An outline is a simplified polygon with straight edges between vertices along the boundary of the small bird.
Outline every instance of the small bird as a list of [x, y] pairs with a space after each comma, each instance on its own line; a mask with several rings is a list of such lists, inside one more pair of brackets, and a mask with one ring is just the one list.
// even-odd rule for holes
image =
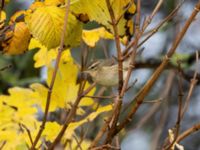
[[[101, 59], [97, 61], [96, 61], [89, 66], [87, 70], [86, 70], [83, 72], [89, 74], [92, 78], [93, 81], [100, 85], [107, 86], [117, 86], [118, 84], [118, 79], [119, 81], [118, 74], [118, 64], [111, 59], [107, 59], [105, 60]], [[129, 63], [130, 62], [129, 59], [123, 62], [123, 78], [125, 79], [127, 75]]]

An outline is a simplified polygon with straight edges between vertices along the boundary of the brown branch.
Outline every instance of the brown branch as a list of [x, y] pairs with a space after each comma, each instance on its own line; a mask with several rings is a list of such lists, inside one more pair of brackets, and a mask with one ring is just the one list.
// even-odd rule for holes
[[2, 141], [2, 145], [0, 145], [0, 150], [4, 150], [3, 149], [6, 143], [6, 141]]
[[83, 150], [81, 146], [81, 142], [83, 141], [79, 141], [75, 135], [73, 135], [74, 138], [77, 144], [75, 149], [78, 149]]
[[168, 106], [166, 105], [162, 105], [162, 107], [161, 114], [159, 119], [159, 123], [155, 128], [154, 132], [152, 136], [153, 137], [151, 143], [151, 150], [153, 150], [157, 149], [157, 145], [158, 145], [161, 134], [162, 134], [164, 125], [165, 125], [169, 110], [168, 111]]
[[140, 23], [141, 11], [140, 13], [141, 9], [141, 1], [139, 0], [137, 2], [137, 12], [135, 24], [136, 31], [135, 34], [136, 34], [135, 37], [135, 43], [134, 48], [129, 59], [130, 59], [130, 62], [128, 62], [129, 64], [128, 71], [124, 84], [120, 93], [121, 97], [123, 97], [125, 93], [128, 86], [128, 84], [132, 71], [134, 68], [135, 63], [135, 59], [137, 52], [137, 45], [139, 40], [141, 36], [140, 27]]
[[[149, 110], [147, 112], [144, 116], [139, 122], [139, 123], [136, 124], [135, 129], [138, 129], [139, 128], [150, 119], [153, 114], [155, 114], [156, 111], [157, 113], [159, 106], [160, 108], [161, 103], [155, 103], [157, 104], [153, 105], [153, 107]], [[166, 83], [162, 91], [163, 91], [160, 95], [161, 98], [162, 96], [165, 101], [165, 97], [168, 95], [173, 84], [174, 74], [172, 71], [168, 76], [165, 83]]]
[[156, 6], [150, 16], [147, 17], [144, 22], [143, 26], [142, 31], [146, 30], [147, 27], [151, 22], [153, 18], [160, 8], [163, 2], [163, 0], [159, 0]]
[[119, 78], [118, 76], [119, 80], [119, 88], [118, 86], [119, 94], [123, 85], [123, 72], [122, 53], [120, 43], [120, 39], [118, 31], [117, 22], [117, 20], [116, 20], [114, 12], [110, 3], [110, 0], [106, 0], [107, 7], [110, 14], [111, 20], [111, 24], [113, 28], [115, 40], [116, 47], [117, 51], [118, 65], [118, 72]]
[[199, 131], [200, 129], [200, 123], [194, 125], [193, 126], [185, 131], [179, 135], [176, 141], [178, 143], [184, 139], [188, 136], [194, 133], [195, 132]]
[[[180, 77], [180, 79], [178, 81], [179, 90], [178, 101], [178, 112], [176, 124], [175, 123], [174, 129], [171, 130], [176, 133], [173, 134], [175, 135], [173, 141], [167, 146], [168, 145], [164, 146], [164, 148], [162, 149], [167, 150], [171, 150], [171, 148], [175, 143], [179, 134], [180, 127], [181, 121], [182, 104], [183, 95], [182, 80], [181, 76]], [[167, 139], [164, 141], [168, 142]], [[179, 72], [180, 75], [182, 74]], [[180, 69], [180, 66], [179, 67]]]
[[197, 83], [197, 79], [198, 65], [199, 59], [198, 55], [199, 57], [198, 52], [197, 50], [196, 55], [196, 68], [193, 78], [192, 77], [191, 82], [188, 94], [186, 99], [185, 104], [181, 113], [181, 117], [182, 119], [186, 111], [189, 106], [190, 101], [194, 88]]
[[[131, 60], [129, 67], [128, 75], [127, 76], [125, 80], [125, 86], [124, 84], [120, 94], [122, 97], [123, 95], [126, 90], [128, 83], [128, 81], [130, 77], [130, 75], [134, 66], [133, 63], [134, 65], [134, 59], [136, 55], [137, 44], [137, 43], [143, 32], [139, 31], [139, 28], [137, 28], [141, 25], [139, 25], [140, 21], [140, 7], [141, 6], [137, 5], [138, 9], [136, 10], [139, 12], [136, 19], [136, 23], [138, 23], [138, 25], [136, 25], [136, 31], [139, 32], [135, 35], [137, 35], [135, 39], [125, 50], [126, 51], [128, 51], [133, 45], [134, 47], [134, 51], [133, 49], [132, 54], [130, 61]], [[107, 124], [105, 124], [99, 132], [95, 139], [91, 145], [91, 147], [95, 146], [101, 137], [103, 136], [104, 132], [106, 132]], [[105, 143], [109, 143], [110, 142], [112, 135], [113, 137], [114, 132], [113, 131], [115, 130], [110, 130], [105, 141]], [[151, 15], [150, 16], [152, 17], [148, 17], [152, 19], [155, 14], [156, 11], [157, 13], [159, 6], [160, 8], [160, 2], [156, 7]], [[147, 24], [150, 23], [149, 20], [145, 22], [145, 26], [147, 27]], [[118, 109], [117, 114], [118, 116], [120, 112], [120, 111]], [[115, 128], [110, 128], [113, 129], [117, 129]], [[107, 120], [110, 121], [110, 119]], [[136, 46], [134, 46], [135, 44]], [[113, 112], [115, 112], [114, 110]]]
[[[159, 0], [159, 1], [150, 15], [150, 16], [147, 17], [147, 19], [145, 19], [143, 24], [142, 29], [140, 34], [142, 35], [148, 26], [151, 22], [151, 21], [155, 15], [158, 11], [161, 6], [161, 5], [163, 1], [164, 0]], [[135, 38], [126, 48], [124, 51], [124, 55], [125, 54], [135, 45], [136, 41]]]
[[5, 3], [5, 0], [1, 0], [1, 5], [0, 10], [2, 11], [4, 7]]
[[113, 146], [109, 144], [106, 144], [104, 145], [90, 149], [91, 150], [105, 150], [109, 149], [112, 150], [110, 149], [115, 150], [120, 150], [120, 148], [118, 147]]
[[117, 97], [115, 96], [89, 96], [85, 95], [84, 97], [92, 98], [101, 99], [112, 99]]
[[12, 67], [12, 65], [8, 65], [6, 66], [5, 66], [1, 68], [0, 67], [0, 72], [3, 71], [4, 71]]
[[55, 146], [59, 143], [65, 132], [67, 128], [73, 119], [76, 114], [77, 109], [78, 105], [83, 97], [91, 91], [96, 85], [96, 83], [94, 83], [84, 91], [82, 93], [81, 89], [82, 91], [82, 88], [80, 88], [80, 92], [77, 97], [77, 98], [74, 103], [71, 109], [70, 110], [69, 114], [67, 115], [66, 119], [62, 128], [53, 142], [48, 149], [49, 150], [53, 150]]
[[107, 7], [110, 15], [112, 27], [113, 27], [114, 34], [116, 47], [117, 51], [118, 67], [118, 95], [116, 99], [115, 98], [115, 102], [114, 106], [113, 111], [109, 119], [110, 130], [109, 131], [107, 135], [107, 136], [109, 140], [115, 127], [118, 121], [118, 118], [120, 113], [122, 102], [122, 98], [124, 97], [121, 97], [120, 93], [123, 86], [123, 58], [120, 43], [120, 39], [118, 31], [118, 27], [117, 24], [118, 22], [116, 18], [112, 7], [110, 3], [110, 0], [106, 0]]
[[134, 103], [131, 110], [128, 114], [127, 116], [118, 127], [118, 128], [115, 133], [116, 134], [128, 124], [132, 119], [132, 117], [135, 113], [139, 107], [142, 103], [144, 99], [144, 97], [148, 94], [150, 90], [161, 74], [165, 68], [165, 67], [168, 63], [169, 62], [169, 58], [173, 55], [177, 47], [181, 41], [189, 27], [195, 18], [198, 13], [200, 9], [200, 0], [199, 0], [194, 9], [192, 13], [186, 22], [182, 29], [178, 34], [173, 43], [172, 46], [169, 51], [166, 55], [159, 67], [157, 68], [151, 77], [140, 91], [137, 96], [133, 99]]
[[141, 11], [140, 13], [141, 7], [141, 1], [139, 0], [137, 2], [137, 10], [136, 21], [135, 25], [136, 29], [135, 35], [136, 33], [136, 38], [135, 38], [136, 43], [133, 50], [130, 58], [129, 58], [131, 61], [129, 66], [128, 71], [124, 84], [123, 84], [120, 92], [118, 97], [116, 99], [117, 102], [119, 102], [114, 109], [113, 117], [111, 121], [110, 130], [109, 129], [108, 134], [105, 140], [105, 144], [107, 144], [111, 142], [113, 138], [113, 134], [116, 128], [116, 126], [120, 113], [122, 101], [122, 99], [125, 93], [128, 86], [128, 82], [130, 78], [132, 70], [133, 70], [134, 66], [135, 59], [137, 50], [137, 44], [141, 34], [140, 33], [140, 23]]
[[31, 143], [33, 146], [33, 141], [30, 130], [26, 127], [27, 126], [21, 123], [19, 125], [26, 130], [27, 133]]
[[46, 102], [45, 111], [42, 123], [38, 132], [31, 148], [31, 150], [34, 150], [41, 136], [43, 131], [45, 128], [45, 127], [47, 120], [48, 113], [50, 105], [52, 92], [54, 85], [57, 73], [59, 66], [59, 64], [61, 57], [62, 52], [64, 48], [64, 41], [66, 30], [67, 23], [68, 21], [68, 17], [70, 5], [70, 0], [68, 0], [68, 3], [66, 7], [66, 11], [64, 23], [63, 27], [63, 31], [61, 37], [60, 43], [57, 56], [56, 59], [55, 65], [51, 81], [49, 86], [48, 91]]
[[95, 138], [91, 144], [90, 147], [90, 149], [93, 149], [97, 144], [101, 138], [107, 130], [108, 126], [107, 122], [105, 122], [104, 126], [103, 126], [95, 137]]
[[157, 32], [158, 32], [158, 31], [163, 25], [174, 17], [177, 13], [177, 12], [182, 5], [184, 3], [180, 3], [171, 13], [158, 24], [147, 37], [138, 44], [138, 49], [140, 47], [150, 38]]
[[[135, 64], [135, 69], [147, 68], [148, 69], [154, 69], [158, 67], [162, 61], [162, 60], [154, 58], [150, 58], [146, 60], [136, 61]], [[168, 69], [179, 70], [184, 79], [189, 82], [191, 81], [191, 78], [193, 78], [194, 72], [193, 70], [187, 71], [184, 70], [184, 68], [179, 68], [176, 64], [169, 62], [165, 68]], [[182, 62], [188, 65], [191, 64], [188, 59], [186, 60], [179, 60]], [[198, 80], [196, 84], [200, 84], [200, 75], [198, 72], [196, 78]]]

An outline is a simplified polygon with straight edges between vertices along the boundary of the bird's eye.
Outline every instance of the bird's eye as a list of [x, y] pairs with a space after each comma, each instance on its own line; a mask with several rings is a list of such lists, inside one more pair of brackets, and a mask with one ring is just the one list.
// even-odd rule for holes
[[97, 62], [93, 63], [92, 65], [90, 65], [88, 69], [92, 70], [96, 69], [99, 64], [99, 62]]
[[96, 68], [97, 67], [93, 65], [88, 68], [92, 70]]

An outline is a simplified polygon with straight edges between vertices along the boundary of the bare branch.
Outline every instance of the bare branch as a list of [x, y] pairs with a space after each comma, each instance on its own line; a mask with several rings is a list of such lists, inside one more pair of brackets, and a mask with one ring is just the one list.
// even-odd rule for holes
[[45, 128], [46, 123], [50, 105], [52, 92], [54, 85], [57, 73], [59, 66], [59, 64], [61, 57], [62, 52], [64, 48], [64, 40], [66, 29], [67, 24], [68, 20], [68, 17], [70, 5], [70, 0], [68, 0], [68, 3], [66, 7], [66, 11], [64, 23], [63, 27], [63, 31], [61, 36], [60, 45], [58, 50], [58, 54], [57, 55], [54, 69], [51, 81], [49, 86], [48, 91], [46, 102], [45, 111], [42, 123], [35, 139], [31, 148], [31, 150], [35, 150], [35, 148], [41, 136], [43, 131]]

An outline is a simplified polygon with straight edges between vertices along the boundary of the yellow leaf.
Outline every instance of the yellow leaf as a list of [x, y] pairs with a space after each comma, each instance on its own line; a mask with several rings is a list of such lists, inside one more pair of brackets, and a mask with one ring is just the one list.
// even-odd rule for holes
[[[60, 43], [61, 35], [63, 31], [63, 27], [65, 15], [65, 8], [61, 8], [54, 6], [45, 6], [44, 4], [44, 6], [37, 8], [33, 12], [26, 16], [26, 21], [30, 30], [30, 31], [34, 38], [38, 39], [41, 43], [45, 45], [48, 49], [57, 47]], [[82, 32], [82, 24], [70, 13], [69, 12], [68, 21], [64, 42], [65, 46], [69, 46], [73, 47], [78, 45], [80, 42], [80, 40]]]
[[56, 58], [57, 54], [57, 50], [55, 49], [46, 50], [48, 49], [44, 46], [37, 40], [33, 38], [32, 38], [29, 45], [29, 50], [37, 48], [39, 48], [39, 51], [35, 54], [33, 59], [34, 59], [35, 62], [34, 67], [37, 68], [44, 66], [49, 66], [51, 64], [52, 60], [54, 60]]
[[0, 98], [0, 119], [1, 117], [0, 124], [0, 144], [2, 144], [5, 140], [6, 142], [6, 146], [5, 144], [4, 149], [8, 150], [12, 149], [16, 149], [21, 146], [24, 145], [27, 140], [29, 144], [31, 142], [30, 141], [27, 135], [27, 132], [23, 131], [22, 132], [22, 127], [20, 127], [21, 122], [22, 123], [30, 130], [30, 132], [37, 130], [34, 128], [36, 119], [35, 114], [37, 110], [36, 109], [33, 105], [35, 104], [35, 96], [36, 96], [32, 90], [28, 89], [20, 88], [17, 87], [9, 89], [9, 95], [1, 95]]
[[[34, 83], [36, 84], [32, 84], [31, 87], [33, 89], [38, 93], [38, 97], [37, 102], [38, 106], [40, 106], [44, 112], [45, 109], [47, 96], [48, 89], [42, 85], [40, 84]], [[68, 106], [66, 106], [65, 97], [62, 97], [63, 93], [62, 95], [58, 95], [59, 91], [58, 90], [60, 89], [57, 89], [53, 88], [56, 90], [53, 90], [51, 98], [51, 104], [49, 110], [50, 112], [54, 111], [58, 108], [63, 108]], [[63, 87], [63, 88], [67, 88], [65, 87], [67, 86]]]
[[[77, 18], [81, 19], [82, 18], [79, 18], [80, 14], [84, 15], [88, 15], [90, 21], [95, 21], [100, 24], [104, 25], [109, 31], [113, 31], [113, 28], [111, 24], [111, 18], [108, 10], [107, 5], [105, 0], [76, 0], [78, 1], [73, 1], [73, 3], [71, 5], [71, 9], [74, 14], [76, 14]], [[126, 35], [131, 36], [133, 33], [130, 28], [130, 24], [128, 25], [127, 26], [127, 21], [130, 20], [132, 20], [131, 16], [135, 13], [135, 4], [130, 0], [111, 0], [110, 2], [112, 6], [116, 20], [120, 19], [119, 20], [118, 24], [117, 24], [119, 35], [122, 36]], [[132, 25], [133, 27], [133, 22]]]
[[[20, 137], [22, 136], [19, 136], [15, 130], [12, 129], [8, 130], [0, 131], [0, 136], [1, 134], [0, 141], [0, 145], [2, 145], [6, 140], [6, 142], [3, 148], [5, 150], [16, 150], [17, 147], [23, 143], [25, 144], [25, 141]], [[22, 150], [28, 150], [28, 148], [24, 149]]]
[[59, 5], [64, 4], [64, 0], [46, 0], [44, 1], [45, 5], [55, 5], [55, 6]]
[[44, 130], [42, 136], [45, 136], [46, 140], [53, 142], [51, 141], [55, 140], [55, 138], [58, 134], [62, 127], [61, 125], [60, 125], [56, 122], [47, 122]]
[[40, 1], [32, 3], [27, 11], [27, 13], [31, 13], [37, 9], [37, 8], [45, 6], [46, 5], [42, 2], [38, 2]]
[[[65, 50], [62, 54], [61, 60], [55, 82], [54, 87], [55, 90], [53, 90], [52, 95], [56, 99], [57, 103], [60, 107], [64, 107], [62, 106], [68, 107], [67, 105], [74, 102], [77, 96], [78, 91], [79, 87], [76, 83], [78, 71], [78, 67], [74, 62], [69, 50]], [[51, 79], [54, 68], [53, 67], [49, 67], [48, 70], [48, 76], [47, 83], [50, 84]], [[92, 98], [83, 98], [82, 100], [85, 101], [84, 105], [82, 102], [81, 104], [85, 106], [87, 105], [85, 104], [89, 104], [89, 105], [93, 104], [93, 100], [90, 99]], [[95, 89], [94, 89], [89, 92], [88, 95], [93, 95], [95, 91]], [[85, 88], [89, 87], [89, 84], [87, 83]], [[59, 103], [60, 101], [60, 105]]]
[[[0, 22], [3, 22], [6, 20], [6, 13], [3, 11], [1, 11], [0, 14], [1, 15], [0, 18]], [[3, 24], [4, 24], [5, 23], [3, 23]]]
[[[36, 118], [37, 108], [42, 108], [43, 112], [46, 104], [47, 94], [48, 89], [43, 84], [35, 83], [31, 85], [30, 84], [30, 88], [25, 88], [15, 87], [8, 90], [9, 95], [0, 95], [0, 136], [0, 144], [7, 140], [6, 144], [5, 149], [25, 149], [25, 143], [29, 145], [31, 144], [26, 131], [23, 126], [30, 130], [32, 138], [35, 139], [39, 128], [41, 124]], [[55, 85], [53, 89], [52, 94], [51, 102], [49, 111], [55, 111], [59, 107], [63, 108], [65, 107], [69, 107], [68, 103], [74, 103], [77, 96], [77, 92], [79, 87], [76, 83], [76, 78], [78, 71], [78, 66], [74, 63], [69, 50], [63, 52], [56, 80], [55, 81]], [[43, 139], [52, 141], [60, 130], [62, 126], [54, 122], [47, 122], [46, 127], [42, 135]], [[78, 127], [89, 120], [93, 120], [96, 116], [105, 111], [109, 111], [107, 107], [104, 107], [104, 109], [100, 108], [90, 116], [87, 117], [82, 120], [81, 121], [71, 125], [71, 129], [68, 129], [72, 136], [74, 129]], [[80, 108], [76, 111], [80, 113], [84, 112], [82, 106], [89, 106], [95, 104], [91, 98], [83, 98], [81, 103], [79, 104]], [[51, 79], [53, 68], [49, 68], [48, 83]], [[96, 89], [94, 89], [87, 95], [93, 95]], [[29, 48], [33, 48], [34, 44], [29, 46]], [[40, 140], [37, 145], [41, 144], [42, 140]], [[89, 85], [87, 82], [86, 89]], [[84, 146], [87, 142], [84, 141]]]
[[[31, 36], [28, 29], [26, 24], [23, 22], [19, 22], [14, 25], [14, 30], [12, 34], [13, 34], [10, 40], [9, 41], [8, 45], [5, 45], [5, 46], [3, 50], [4, 53], [13, 55], [20, 54], [24, 53], [28, 48], [29, 43]], [[5, 44], [7, 44], [6, 42]]]
[[97, 42], [101, 39], [99, 38], [109, 39], [113, 39], [113, 35], [107, 31], [106, 32], [105, 28], [102, 27], [100, 28], [95, 29], [91, 30], [83, 30], [82, 37], [84, 41], [88, 46], [93, 47], [95, 46], [96, 42]]
[[107, 106], [102, 106], [98, 108], [95, 112], [89, 114], [88, 116], [81, 120], [77, 122], [71, 123], [69, 124], [68, 131], [70, 132], [67, 132], [67, 136], [69, 136], [74, 133], [72, 132], [77, 128], [84, 124], [85, 123], [93, 121], [97, 116], [104, 112], [107, 112], [111, 110], [112, 109], [112, 105], [105, 105]]
[[[79, 87], [80, 86], [76, 84], [76, 80], [78, 72], [78, 66], [74, 63], [69, 50], [65, 50], [62, 54], [61, 60], [57, 74], [54, 86], [52, 93], [51, 103], [50, 107], [50, 111], [53, 111], [58, 108], [67, 108], [69, 107], [69, 103], [73, 103], [75, 101]], [[37, 98], [37, 104], [42, 107], [43, 112], [44, 111], [46, 102], [47, 94], [48, 89], [42, 85], [40, 84], [32, 84], [31, 87], [38, 95]], [[95, 103], [94, 102], [91, 98], [83, 98], [80, 104], [80, 106], [89, 106]], [[47, 84], [49, 85], [51, 81], [54, 68], [53, 66], [49, 66], [48, 69], [48, 75]], [[94, 88], [93, 90], [87, 94], [90, 95], [90, 96], [94, 94], [95, 90]], [[89, 84], [87, 83], [85, 88], [89, 87]]]
[[[15, 107], [16, 109], [16, 110], [12, 117], [14, 121], [18, 122], [22, 122], [25, 124], [29, 124], [30, 121], [34, 121], [35, 119], [35, 115], [37, 111], [36, 107], [33, 107], [34, 103], [35, 105], [36, 96], [37, 96], [32, 90], [23, 88], [15, 87], [9, 89], [9, 93], [10, 95], [6, 97], [1, 97], [2, 100], [9, 106]], [[27, 98], [28, 96], [28, 100]]]

